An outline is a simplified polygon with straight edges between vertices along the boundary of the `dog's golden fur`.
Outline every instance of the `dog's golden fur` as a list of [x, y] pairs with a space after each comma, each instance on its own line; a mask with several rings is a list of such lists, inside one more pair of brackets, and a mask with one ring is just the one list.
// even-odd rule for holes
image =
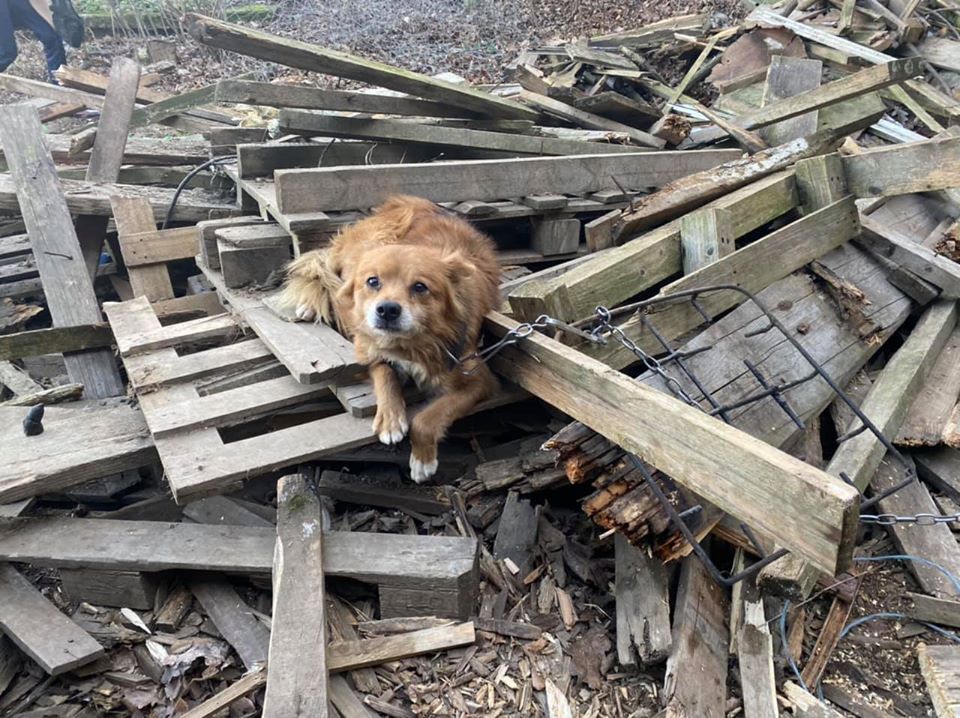
[[[395, 195], [370, 216], [343, 230], [328, 248], [307, 253], [290, 264], [282, 301], [296, 310], [299, 318], [334, 323], [353, 340], [359, 361], [368, 366], [378, 403], [374, 429], [383, 443], [399, 443], [409, 430], [411, 445], [410, 472], [417, 482], [429, 478], [437, 469], [437, 444], [451, 424], [494, 391], [497, 383], [485, 364], [469, 359], [460, 366], [450, 356], [469, 357], [477, 348], [484, 316], [498, 305], [500, 272], [493, 243], [470, 224], [421, 198]], [[423, 388], [436, 394], [432, 401], [409, 422], [402, 394], [402, 374], [409, 374]]]

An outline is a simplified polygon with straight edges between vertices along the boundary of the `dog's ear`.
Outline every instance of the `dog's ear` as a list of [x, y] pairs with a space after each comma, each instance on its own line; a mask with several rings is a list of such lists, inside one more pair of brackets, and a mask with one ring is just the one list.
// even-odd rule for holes
[[450, 281], [456, 284], [462, 279], [472, 274], [476, 271], [476, 267], [474, 263], [460, 251], [455, 250], [442, 256], [442, 258]]

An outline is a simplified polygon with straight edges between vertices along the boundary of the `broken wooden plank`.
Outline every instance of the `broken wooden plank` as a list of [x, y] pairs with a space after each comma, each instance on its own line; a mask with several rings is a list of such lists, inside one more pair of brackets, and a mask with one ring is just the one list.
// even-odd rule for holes
[[919, 665], [938, 718], [954, 718], [960, 711], [960, 647], [953, 645], [932, 645], [920, 644], [917, 649]]
[[3, 454], [0, 460], [0, 501], [6, 502], [59, 491], [68, 487], [115, 473], [148, 465], [156, 460], [156, 451], [139, 409], [124, 402], [117, 401], [105, 404], [100, 402], [46, 407], [43, 419], [44, 432], [35, 436], [23, 436], [22, 423], [26, 409], [11, 407], [0, 408], [0, 432], [5, 437]]
[[327, 48], [282, 37], [261, 31], [195, 14], [186, 14], [185, 24], [192, 36], [200, 43], [300, 69], [334, 75], [461, 107], [485, 116], [536, 120], [538, 113], [514, 102], [481, 91], [466, 85], [455, 84]]
[[[673, 648], [667, 660], [663, 700], [670, 714], [719, 718], [725, 715], [726, 694], [728, 634], [725, 621], [728, 612], [726, 594], [709, 575], [704, 565], [695, 556], [687, 556], [682, 565], [673, 625]], [[696, 680], [689, 680], [689, 676], [696, 676]]]
[[[336, 377], [345, 378], [355, 375], [360, 369], [352, 343], [330, 326], [320, 323], [291, 322], [284, 319], [263, 303], [270, 296], [264, 292], [250, 294], [241, 289], [231, 289], [225, 285], [222, 274], [201, 267], [207, 277], [229, 304], [230, 310], [238, 313], [242, 319], [290, 372], [297, 381], [304, 384], [328, 383]], [[117, 310], [110, 306], [107, 310], [111, 320]]]
[[271, 632], [256, 618], [234, 588], [225, 579], [209, 578], [197, 578], [189, 581], [189, 589], [203, 607], [205, 612], [223, 638], [234, 648], [246, 668], [251, 671], [267, 663]]
[[775, 718], [778, 714], [777, 691], [774, 670], [772, 637], [764, 611], [762, 598], [758, 595], [744, 602], [744, 617], [737, 643], [743, 703], [744, 718]]
[[907, 592], [906, 597], [913, 603], [913, 607], [906, 612], [912, 619], [956, 628], [960, 628], [960, 601], [934, 597], [919, 593]]
[[616, 533], [615, 539], [616, 581], [616, 629], [618, 662], [624, 666], [645, 666], [659, 663], [669, 655], [672, 644], [670, 621], [668, 572], [663, 564], [630, 544], [622, 534]]
[[[536, 332], [511, 349], [504, 349], [492, 362], [500, 374], [630, 451], [734, 516], [784, 541], [826, 570], [843, 570], [851, 559], [857, 500], [855, 489], [675, 399], [644, 385]], [[485, 325], [497, 336], [502, 336], [518, 324], [493, 312]], [[788, 513], [763, 506], [794, 507]], [[684, 447], [698, 445], [695, 452]]]
[[278, 535], [273, 570], [274, 601], [272, 625], [270, 636], [267, 691], [264, 703], [264, 716], [283, 718], [287, 716], [315, 716], [323, 718], [327, 715], [327, 644], [325, 612], [321, 506], [318, 499], [308, 488], [302, 475], [291, 475], [279, 479], [277, 487], [278, 518], [277, 531]]
[[[158, 522], [85, 519], [15, 519], [0, 526], [0, 558], [40, 565], [150, 571], [177, 569], [265, 575], [271, 573], [276, 530], [268, 528]], [[328, 576], [345, 576], [392, 589], [418, 589], [438, 595], [437, 610], [447, 617], [460, 616], [460, 602], [473, 606], [477, 577], [477, 540], [457, 537], [333, 532], [325, 535], [324, 570]]]
[[636, 148], [625, 145], [489, 131], [431, 124], [422, 124], [399, 120], [333, 116], [312, 112], [293, 110], [281, 110], [279, 121], [282, 129], [292, 134], [389, 141], [500, 152], [518, 156], [589, 155], [612, 153], [636, 153]]
[[275, 174], [279, 211], [287, 213], [361, 209], [377, 206], [393, 193], [404, 192], [436, 201], [492, 200], [546, 193], [580, 194], [606, 189], [617, 189], [617, 183], [626, 188], [658, 187], [687, 174], [715, 166], [738, 156], [739, 151], [721, 150], [701, 150], [697, 151], [655, 152], [546, 158], [518, 158], [503, 160], [466, 160], [427, 164], [392, 164], [363, 167], [349, 167], [289, 170], [278, 170]]
[[[103, 109], [97, 125], [96, 135], [84, 180], [93, 183], [118, 181], [140, 77], [140, 65], [133, 59], [120, 57], [113, 61]], [[88, 272], [92, 280], [96, 276], [109, 219], [101, 215], [80, 215], [76, 221], [76, 231]]]
[[58, 675], [95, 660], [104, 653], [104, 649], [97, 641], [58, 610], [25, 578], [9, 564], [0, 562], [0, 627], [17, 645], [20, 649], [40, 665], [49, 675]]
[[822, 702], [813, 695], [799, 686], [791, 682], [785, 682], [783, 689], [784, 694], [792, 706], [797, 718], [842, 718], [841, 714], [828, 705]]
[[[55, 168], [43, 142], [40, 124], [35, 110], [29, 106], [9, 105], [0, 118], [0, 137], [19, 197], [18, 201], [30, 238], [34, 256], [43, 283], [46, 300], [55, 326], [99, 323], [102, 317], [90, 277], [86, 271], [80, 246]], [[64, 359], [71, 382], [83, 384], [86, 398], [100, 398], [124, 394], [124, 389], [114, 357], [109, 350], [97, 349], [65, 354]]]
[[245, 675], [225, 689], [219, 692], [188, 711], [182, 714], [181, 718], [211, 718], [239, 699], [263, 686], [267, 681], [266, 671], [261, 668]]
[[955, 330], [948, 339], [938, 356], [922, 388], [913, 402], [894, 440], [895, 445], [910, 447], [938, 446], [942, 441], [947, 423], [960, 395], [960, 330]]
[[[475, 630], [472, 622], [425, 629], [397, 635], [333, 643], [328, 646], [326, 658], [328, 671], [342, 671], [377, 665], [386, 662], [423, 654], [437, 652], [475, 643]], [[325, 534], [327, 542], [332, 534]]]

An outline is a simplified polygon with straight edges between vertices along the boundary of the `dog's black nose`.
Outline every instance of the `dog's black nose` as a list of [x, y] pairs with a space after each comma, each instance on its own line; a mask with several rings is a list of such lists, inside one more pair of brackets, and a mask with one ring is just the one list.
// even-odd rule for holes
[[376, 308], [377, 316], [387, 321], [391, 321], [396, 319], [402, 314], [402, 307], [398, 302], [386, 301], [378, 304]]

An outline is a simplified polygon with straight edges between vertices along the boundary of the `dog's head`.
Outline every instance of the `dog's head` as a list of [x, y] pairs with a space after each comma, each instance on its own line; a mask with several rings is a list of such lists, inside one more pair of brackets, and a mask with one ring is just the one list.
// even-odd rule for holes
[[455, 327], [457, 311], [457, 290], [461, 280], [476, 269], [459, 251], [446, 251], [432, 247], [404, 245], [386, 245], [365, 252], [350, 277], [339, 291], [339, 299], [353, 309], [355, 330], [387, 342], [396, 339], [410, 339], [422, 334], [443, 336]]

